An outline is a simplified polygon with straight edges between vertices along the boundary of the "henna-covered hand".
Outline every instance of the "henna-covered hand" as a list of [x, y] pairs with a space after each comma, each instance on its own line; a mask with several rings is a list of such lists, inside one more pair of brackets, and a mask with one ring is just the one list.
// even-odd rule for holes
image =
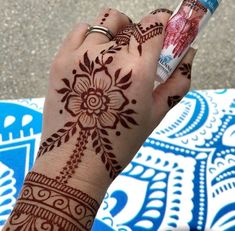
[[21, 194], [4, 230], [10, 231], [51, 230], [85, 231], [90, 230], [97, 210], [107, 188], [112, 181], [129, 162], [147, 137], [160, 122], [168, 111], [187, 93], [190, 85], [190, 78], [184, 78], [185, 75], [190, 76], [189, 67], [195, 53], [191, 49], [182, 62], [182, 66], [177, 69], [169, 80], [155, 88], [156, 70], [156, 62], [159, 58], [163, 44], [165, 27], [170, 16], [168, 11], [159, 10], [143, 18], [140, 23], [132, 24], [127, 16], [113, 9], [106, 9], [96, 21], [94, 25], [101, 25], [109, 28], [115, 36], [114, 41], [108, 41], [103, 34], [93, 33], [86, 36], [88, 24], [79, 24], [65, 41], [54, 61], [51, 70], [48, 93], [45, 102], [42, 139], [37, 158], [33, 169], [26, 178]]

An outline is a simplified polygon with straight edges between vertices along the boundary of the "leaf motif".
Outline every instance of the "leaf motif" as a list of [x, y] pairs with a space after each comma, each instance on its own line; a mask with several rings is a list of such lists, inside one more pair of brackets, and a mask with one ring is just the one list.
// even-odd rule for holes
[[120, 172], [122, 169], [123, 168], [119, 165], [118, 165], [114, 168]]
[[88, 73], [89, 73], [89, 72], [84, 65], [80, 62], [79, 65], [80, 69], [85, 72]]
[[113, 148], [109, 145], [104, 145], [104, 147], [108, 150], [113, 150]]
[[42, 144], [43, 147], [47, 146], [47, 144], [48, 143], [44, 142]]
[[61, 141], [60, 139], [57, 144], [57, 147], [60, 147], [62, 142]]
[[67, 92], [63, 97], [61, 100], [62, 103], [66, 101], [69, 94], [69, 92]]
[[63, 126], [68, 127], [72, 127], [70, 126], [74, 125], [74, 122], [68, 122]]
[[97, 136], [97, 134], [96, 130], [94, 130], [91, 137], [93, 141]]
[[120, 117], [120, 123], [121, 123], [123, 127], [128, 128], [130, 128], [126, 122], [125, 120]]
[[57, 132], [62, 133], [64, 133], [68, 130], [63, 129], [59, 129]]
[[126, 116], [124, 116], [126, 120], [130, 123], [135, 124], [133, 125], [138, 125], [138, 124], [132, 117], [128, 116], [124, 115]]
[[56, 133], [55, 133], [51, 136], [54, 138], [59, 138], [60, 136]]
[[63, 94], [70, 91], [71, 90], [67, 88], [63, 88], [59, 90], [57, 90], [57, 93], [62, 94]]
[[129, 73], [122, 78], [121, 79], [118, 83], [119, 84], [125, 84], [130, 80], [132, 73], [132, 69]]
[[70, 87], [70, 83], [69, 80], [64, 78], [63, 80], [62, 78], [62, 80], [68, 88], [72, 88]]
[[71, 134], [74, 135], [75, 134], [77, 130], [76, 125], [72, 130]]
[[54, 141], [52, 138], [48, 138], [46, 141], [50, 143]]
[[95, 148], [98, 144], [99, 143], [98, 140], [95, 140], [93, 143], [93, 147]]
[[106, 52], [110, 54], [115, 54], [117, 52], [111, 50], [111, 51]]
[[119, 69], [115, 72], [115, 82], [117, 82], [117, 80], [120, 74], [121, 68]]
[[111, 158], [116, 158], [116, 157], [113, 153], [109, 152], [107, 153], [110, 159]]
[[130, 86], [132, 82], [128, 83], [129, 84], [119, 86], [119, 88], [120, 88], [124, 90], [128, 88], [130, 87], [128, 86]]
[[54, 144], [49, 147], [49, 151], [50, 151], [54, 148]]
[[111, 143], [107, 138], [103, 137], [102, 136], [102, 140], [106, 143], [111, 144]]
[[113, 57], [110, 56], [105, 62], [106, 65], [111, 63], [113, 61]]
[[101, 64], [100, 59], [99, 61], [99, 57], [96, 57], [95, 61], [97, 64]]
[[88, 52], [87, 51], [84, 55], [84, 62], [88, 69], [89, 71], [90, 69], [90, 61], [88, 56]]
[[100, 153], [101, 149], [101, 147], [99, 145], [95, 150], [96, 154]]
[[102, 162], [105, 163], [106, 163], [106, 159], [105, 154], [102, 154], [101, 157]]
[[44, 154], [48, 151], [48, 147], [47, 149], [46, 147], [42, 153], [43, 154]]
[[114, 165], [118, 163], [118, 161], [114, 159], [111, 159], [112, 164], [114, 164]]
[[113, 45], [109, 47], [108, 50], [110, 50], [114, 48], [114, 45]]
[[67, 133], [67, 135], [65, 137], [64, 141], [65, 143], [69, 141], [70, 135], [69, 137], [69, 133]]
[[[114, 50], [119, 51], [123, 48], [120, 47], [115, 47]], [[126, 44], [125, 43], [125, 45], [126, 45]]]
[[127, 109], [127, 110], [122, 112], [122, 113], [127, 114], [136, 114], [136, 112], [135, 111], [131, 109]]
[[104, 135], [108, 135], [108, 132], [106, 130], [102, 129], [100, 129], [101, 133]]
[[93, 72], [94, 68], [94, 62], [92, 60], [91, 67], [91, 74]]
[[109, 172], [110, 168], [110, 165], [108, 161], [106, 164], [106, 168]]

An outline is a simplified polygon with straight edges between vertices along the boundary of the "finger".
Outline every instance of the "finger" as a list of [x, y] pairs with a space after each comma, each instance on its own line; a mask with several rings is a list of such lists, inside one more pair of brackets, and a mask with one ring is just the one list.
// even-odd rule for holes
[[65, 39], [62, 45], [61, 49], [65, 50], [70, 52], [75, 50], [79, 48], [83, 42], [85, 38], [85, 36], [89, 26], [87, 23], [78, 23], [68, 35]]
[[[120, 30], [131, 22], [129, 18], [129, 17], [115, 9], [107, 9], [103, 10], [95, 21], [94, 24], [96, 26], [101, 26], [106, 28], [115, 36], [119, 30]], [[85, 43], [94, 44], [103, 44], [109, 42], [110, 40], [107, 36], [101, 33], [95, 32], [96, 33], [92, 33], [88, 34], [85, 40]]]
[[196, 54], [196, 50], [192, 48], [191, 47], [170, 78], [164, 83], [157, 86], [155, 90], [153, 91], [154, 107], [156, 110], [153, 111], [153, 118], [163, 118], [167, 112], [177, 104], [186, 95], [190, 88], [191, 78], [191, 69], [193, 60]]
[[130, 39], [129, 51], [135, 55], [141, 56], [148, 59], [152, 60], [153, 65], [155, 64], [156, 67], [156, 62], [159, 58], [160, 54], [163, 44], [164, 37], [166, 25], [171, 15], [171, 11], [164, 9], [159, 9], [144, 17], [137, 25], [136, 23], [133, 29], [131, 40]]

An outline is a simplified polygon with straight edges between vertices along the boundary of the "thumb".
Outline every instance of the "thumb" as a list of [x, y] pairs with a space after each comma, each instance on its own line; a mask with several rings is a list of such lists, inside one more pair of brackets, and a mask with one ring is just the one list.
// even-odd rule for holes
[[154, 89], [153, 94], [153, 100], [154, 104], [153, 117], [154, 120], [159, 119], [161, 120], [169, 110], [175, 106], [188, 92], [190, 88], [191, 80], [191, 73], [193, 60], [196, 54], [197, 50], [190, 48], [181, 62], [168, 80], [164, 83], [159, 85]]

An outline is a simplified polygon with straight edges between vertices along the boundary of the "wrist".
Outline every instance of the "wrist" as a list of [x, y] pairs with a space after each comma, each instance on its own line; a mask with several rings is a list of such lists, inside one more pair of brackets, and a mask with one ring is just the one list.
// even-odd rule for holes
[[82, 160], [77, 166], [73, 166], [72, 161], [68, 161], [68, 156], [66, 150], [60, 150], [56, 152], [53, 151], [44, 156], [37, 159], [33, 168], [32, 171], [42, 174], [54, 179], [60, 183], [64, 184], [91, 194], [89, 194], [97, 200], [101, 201], [111, 183], [112, 183], [113, 179], [111, 179], [103, 164], [100, 160], [100, 157], [93, 152], [89, 150], [84, 150], [84, 156], [82, 156]]

